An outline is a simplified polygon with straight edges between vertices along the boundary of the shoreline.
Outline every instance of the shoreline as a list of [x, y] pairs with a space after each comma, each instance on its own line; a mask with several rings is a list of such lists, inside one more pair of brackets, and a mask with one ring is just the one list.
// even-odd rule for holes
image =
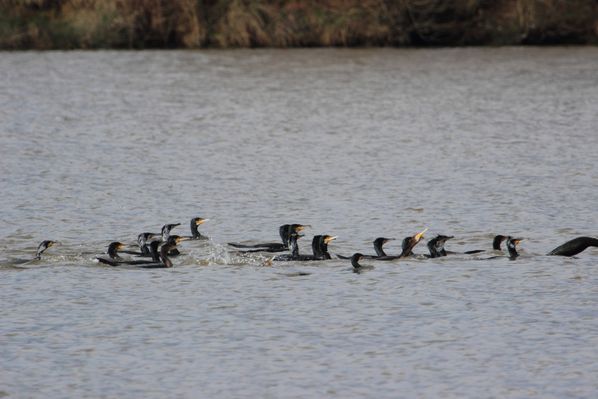
[[565, 3], [560, 0], [499, 0], [491, 2], [479, 0], [406, 0], [397, 4], [380, 0], [316, 0], [267, 2], [260, 0], [0, 0], [0, 50], [147, 49], [319, 48], [337, 47], [346, 48], [422, 48], [478, 46], [493, 47], [531, 45], [598, 45], [598, 4], [593, 0], [573, 0]]

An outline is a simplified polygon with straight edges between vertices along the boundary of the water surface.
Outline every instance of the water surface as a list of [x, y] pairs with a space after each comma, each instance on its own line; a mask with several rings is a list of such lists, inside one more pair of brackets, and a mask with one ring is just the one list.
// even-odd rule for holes
[[[598, 140], [598, 49], [590, 48], [429, 49], [425, 50], [285, 50], [1, 53], [0, 65], [0, 397], [255, 397], [274, 398], [325, 397], [428, 397], [589, 398], [598, 395], [597, 249], [588, 250], [575, 259], [542, 256], [554, 247], [578, 235], [596, 235]], [[340, 236], [329, 248], [334, 253], [372, 252], [371, 241], [379, 235], [401, 238], [428, 227], [428, 239], [439, 233], [456, 236], [446, 247], [453, 250], [488, 249], [494, 233], [523, 236], [520, 259], [482, 260], [494, 254], [375, 264], [376, 269], [357, 276], [345, 260], [264, 266], [265, 256], [240, 257], [226, 249], [227, 241], [276, 240], [278, 225], [291, 222], [311, 224], [300, 249], [308, 253], [311, 235], [326, 233]], [[189, 218], [196, 216], [211, 218], [201, 229], [211, 241], [184, 243], [173, 270], [113, 269], [93, 262], [114, 239], [133, 244], [138, 232], [159, 230], [164, 223], [182, 222], [175, 232], [185, 235]], [[29, 259], [43, 238], [61, 241], [40, 261], [17, 266], [15, 259]], [[387, 252], [398, 253], [399, 242], [392, 242]]]

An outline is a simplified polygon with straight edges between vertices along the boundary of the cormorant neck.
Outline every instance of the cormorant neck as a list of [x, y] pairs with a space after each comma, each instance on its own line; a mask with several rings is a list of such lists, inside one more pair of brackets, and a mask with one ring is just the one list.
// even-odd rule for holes
[[291, 234], [290, 227], [292, 227], [288, 224], [284, 224], [286, 225], [281, 225], [279, 228], [279, 234], [281, 239], [284, 246], [288, 248], [290, 243], [290, 232]]
[[111, 259], [117, 260], [121, 259], [117, 252], [117, 244], [113, 243], [111, 243], [108, 248], [107, 254], [108, 254]]
[[298, 257], [299, 255], [299, 249], [296, 237], [290, 237], [291, 255], [293, 257]]
[[374, 248], [377, 256], [382, 257], [387, 256], [387, 255], [383, 249], [384, 241], [385, 240], [378, 240], [378, 239], [374, 241]]
[[356, 254], [351, 257], [351, 263], [354, 269], [359, 269], [363, 266], [359, 264], [358, 261], [361, 257], [361, 255]]
[[507, 244], [507, 247], [509, 254], [510, 259], [514, 259], [518, 257], [519, 255], [516, 249], [516, 245], [513, 243], [509, 241]]
[[170, 260], [168, 256], [168, 252], [176, 248], [176, 245], [172, 245], [168, 243], [164, 244], [163, 244], [160, 250], [160, 258], [165, 267], [169, 268], [173, 266], [172, 261]]
[[190, 223], [190, 227], [191, 233], [193, 239], [199, 239], [205, 237], [198, 231], [198, 227], [199, 227], [195, 221], [195, 219], [192, 219]]
[[[160, 244], [161, 243], [157, 241], [153, 241], [150, 245], [150, 248], [149, 253], [151, 254], [153, 262], [160, 262], [160, 254], [158, 248]], [[147, 247], [148, 246], [144, 247], [147, 248]]]

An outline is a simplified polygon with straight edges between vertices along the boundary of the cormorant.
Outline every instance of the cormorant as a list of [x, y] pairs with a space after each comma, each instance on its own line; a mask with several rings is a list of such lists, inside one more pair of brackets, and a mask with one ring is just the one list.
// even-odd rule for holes
[[316, 235], [312, 240], [312, 247], [313, 255], [300, 255], [297, 240], [303, 236], [293, 232], [290, 236], [291, 254], [280, 255], [275, 257], [273, 261], [310, 261], [332, 259], [327, 248], [329, 242], [337, 238], [336, 236], [324, 235]]
[[410, 256], [413, 256], [413, 249], [419, 242], [424, 236], [424, 234], [428, 229], [426, 228], [421, 232], [409, 237], [406, 237], [402, 242], [402, 254], [395, 256], [384, 256], [375, 258], [373, 259], [386, 261], [389, 260], [393, 260]]
[[168, 242], [168, 239], [170, 235], [171, 230], [176, 227], [180, 225], [180, 223], [175, 223], [177, 224], [166, 224], [162, 227], [161, 232], [161, 236], [162, 240], [164, 243]]
[[583, 251], [590, 246], [594, 247], [598, 247], [598, 239], [590, 237], [577, 237], [577, 238], [570, 240], [554, 249], [547, 254], [551, 256], [565, 256], [570, 257], [574, 256]]
[[290, 241], [290, 237], [292, 233], [299, 233], [310, 225], [292, 224], [284, 224], [279, 227], [279, 233], [282, 243], [272, 242], [256, 244], [250, 244], [228, 243], [231, 246], [242, 249], [252, 249], [244, 252], [282, 252], [289, 249]]
[[444, 247], [445, 243], [450, 239], [454, 238], [454, 236], [439, 235], [428, 242], [427, 245], [430, 253], [429, 257], [432, 258], [443, 257], [449, 254], [474, 254], [484, 252], [484, 250], [471, 250], [461, 253], [450, 251], [446, 251]]
[[365, 270], [373, 269], [374, 267], [370, 265], [365, 266], [358, 263], [361, 259], [365, 257], [362, 253], [356, 253], [351, 256], [351, 263], [353, 267], [353, 271], [356, 273], [360, 273]]
[[149, 264], [157, 262], [160, 262], [158, 249], [161, 244], [161, 241], [152, 241], [149, 245], [150, 256], [153, 258], [150, 260], [123, 260], [118, 254], [119, 251], [124, 253], [128, 253], [121, 250], [125, 248], [125, 244], [118, 242], [112, 242], [109, 246], [107, 252], [111, 259], [99, 258], [101, 257], [95, 258], [101, 263], [107, 264], [111, 266], [128, 265], [140, 265]]
[[509, 236], [508, 238], [507, 236], [507, 248], [509, 253], [509, 257], [511, 260], [515, 260], [519, 255], [517, 251], [516, 246], [524, 239], [520, 238], [513, 238]]
[[315, 235], [312, 240], [312, 249], [314, 256], [314, 260], [324, 260], [331, 259], [331, 256], [328, 251], [328, 243], [336, 239], [338, 236], [322, 235]]
[[289, 241], [291, 252], [290, 254], [279, 255], [273, 258], [274, 261], [290, 261], [295, 260], [300, 257], [299, 253], [299, 249], [298, 245], [297, 240], [304, 236], [294, 232], [290, 234]]
[[[376, 255], [361, 255], [362, 258], [370, 258], [384, 257], [388, 256], [385, 252], [383, 248], [383, 245], [389, 241], [394, 240], [396, 239], [392, 238], [378, 237], [373, 241], [373, 245], [376, 253]], [[353, 256], [348, 256], [338, 255], [336, 256], [340, 259], [351, 259], [352, 257]]]
[[[516, 260], [516, 259], [519, 255], [516, 246], [524, 239], [520, 238], [514, 238], [510, 236], [506, 236], [508, 237], [505, 237], [507, 244], [506, 244], [509, 255], [510, 256], [508, 256], [510, 260]], [[502, 255], [499, 256], [493, 256], [489, 258], [483, 259], [480, 260], [487, 260], [501, 258], [506, 257]]]
[[437, 235], [437, 236], [428, 242], [427, 244], [430, 254], [430, 258], [435, 258], [440, 257], [447, 256], [447, 252], [444, 247], [445, 243], [450, 239], [454, 238], [454, 236]]
[[161, 235], [154, 233], [145, 232], [138, 235], [137, 240], [138, 245], [141, 251], [138, 253], [130, 251], [122, 251], [125, 253], [141, 256], [151, 256], [151, 252], [148, 243], [148, 241]]
[[57, 242], [50, 240], [43, 240], [39, 245], [37, 249], [36, 255], [34, 259], [35, 260], [40, 260], [41, 258], [42, 253], [57, 243]]
[[210, 219], [205, 219], [200, 217], [196, 217], [191, 219], [190, 224], [191, 235], [191, 239], [198, 240], [205, 240], [209, 239], [209, 237], [202, 235], [198, 230], [198, 226], [199, 226], [209, 220]]
[[493, 249], [496, 250], [500, 251], [501, 249], [501, 243], [509, 237], [501, 235], [496, 235], [493, 240]]
[[[162, 243], [157, 241], [154, 241], [149, 245], [153, 255], [152, 261], [140, 260], [128, 260], [114, 259], [96, 258], [101, 262], [112, 266], [127, 265], [136, 265], [142, 268], [167, 268], [172, 267], [172, 262], [169, 257], [179, 242], [184, 241], [189, 239], [189, 237], [182, 237], [175, 235], [170, 235], [166, 243]], [[121, 243], [116, 242], [109, 245], [109, 253], [112, 245], [117, 251], [125, 245]], [[157, 247], [161, 245], [159, 252]]]
[[171, 235], [165, 243], [160, 247], [159, 258], [160, 262], [156, 263], [146, 264], [138, 266], [144, 268], [169, 268], [173, 267], [173, 264], [169, 257], [176, 248], [177, 244], [183, 241], [190, 239], [187, 237], [183, 237], [175, 235]]

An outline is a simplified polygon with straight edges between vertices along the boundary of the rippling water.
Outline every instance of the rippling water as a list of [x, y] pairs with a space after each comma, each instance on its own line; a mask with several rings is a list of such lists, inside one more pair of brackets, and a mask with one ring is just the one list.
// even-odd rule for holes
[[[589, 249], [574, 259], [542, 256], [554, 247], [578, 235], [596, 235], [598, 187], [598, 48], [506, 48], [496, 49], [376, 50], [259, 50], [180, 52], [29, 52], [0, 54], [0, 397], [236, 397], [290, 398], [309, 397], [430, 397], [589, 398], [598, 396], [598, 296], [597, 249]], [[371, 241], [381, 235], [401, 238], [428, 227], [428, 239], [439, 233], [456, 235], [446, 248], [459, 251], [489, 247], [494, 233], [523, 236], [520, 259], [483, 260], [494, 253], [375, 264], [375, 269], [357, 276], [345, 260], [264, 266], [265, 256], [241, 257], [226, 250], [226, 241], [277, 240], [277, 225], [290, 222], [311, 224], [301, 248], [308, 253], [311, 234], [329, 233], [340, 237], [329, 246], [332, 253], [372, 252]], [[182, 222], [174, 232], [185, 235], [189, 218], [196, 216], [211, 218], [200, 230], [212, 240], [183, 243], [173, 269], [152, 271], [104, 267], [92, 261], [113, 239], [133, 244], [139, 231], [158, 231], [164, 223]], [[43, 238], [61, 241], [39, 261], [19, 265], [18, 259], [30, 259]], [[397, 241], [387, 244], [390, 254], [401, 251]]]

